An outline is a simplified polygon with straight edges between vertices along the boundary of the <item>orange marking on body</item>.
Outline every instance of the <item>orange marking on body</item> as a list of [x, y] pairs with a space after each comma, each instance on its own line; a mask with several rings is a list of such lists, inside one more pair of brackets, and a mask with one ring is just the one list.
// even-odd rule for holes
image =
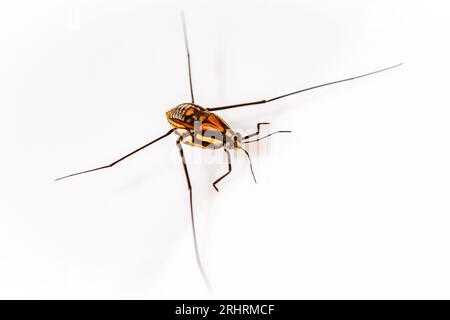
[[214, 124], [219, 131], [223, 132], [224, 130], [223, 126], [222, 125], [215, 115], [211, 114], [208, 118], [208, 120]]
[[177, 128], [188, 129], [188, 130], [192, 130], [194, 129], [193, 126], [182, 121], [175, 119], [168, 119], [169, 123], [173, 126]]
[[190, 108], [186, 110], [185, 115], [186, 116], [190, 116], [194, 114], [195, 112], [194, 108]]

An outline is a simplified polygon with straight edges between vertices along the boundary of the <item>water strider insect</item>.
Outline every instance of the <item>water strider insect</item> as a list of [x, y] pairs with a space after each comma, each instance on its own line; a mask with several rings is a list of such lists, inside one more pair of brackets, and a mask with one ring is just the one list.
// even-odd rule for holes
[[186, 103], [182, 103], [166, 112], [167, 120], [172, 127], [168, 132], [113, 162], [107, 165], [71, 174], [55, 179], [55, 181], [60, 180], [82, 174], [112, 167], [123, 160], [168, 136], [173, 133], [179, 135], [175, 145], [178, 147], [187, 182], [189, 193], [190, 210], [194, 244], [197, 262], [199, 269], [206, 284], [209, 288], [209, 282], [202, 265], [197, 242], [193, 207], [192, 188], [188, 171], [183, 151], [182, 144], [186, 144], [191, 146], [216, 150], [222, 150], [226, 153], [228, 165], [228, 171], [213, 182], [213, 187], [218, 191], [217, 184], [232, 171], [230, 150], [242, 150], [246, 155], [250, 162], [250, 167], [255, 183], [256, 179], [253, 170], [249, 153], [243, 147], [244, 144], [254, 143], [261, 140], [278, 133], [287, 133], [291, 131], [284, 130], [273, 132], [263, 137], [259, 137], [260, 131], [260, 126], [268, 123], [258, 123], [256, 132], [249, 135], [243, 136], [238, 132], [233, 131], [229, 125], [219, 116], [213, 112], [217, 111], [236, 108], [267, 103], [293, 95], [326, 86], [361, 78], [391, 69], [401, 65], [402, 63], [368, 73], [348, 78], [313, 86], [268, 99], [210, 108], [205, 108], [195, 103], [193, 90], [190, 55], [185, 20], [182, 13], [182, 24], [187, 58], [191, 101]]

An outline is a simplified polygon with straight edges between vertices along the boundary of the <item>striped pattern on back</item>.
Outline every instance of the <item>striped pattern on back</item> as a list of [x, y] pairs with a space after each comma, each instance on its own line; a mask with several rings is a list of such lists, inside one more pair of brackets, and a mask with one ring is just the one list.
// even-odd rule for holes
[[166, 112], [167, 119], [171, 126], [177, 129], [175, 133], [181, 137], [183, 143], [202, 148], [215, 149], [223, 148], [226, 144], [228, 139], [234, 134], [229, 125], [220, 117], [200, 106], [190, 103], [183, 103]]

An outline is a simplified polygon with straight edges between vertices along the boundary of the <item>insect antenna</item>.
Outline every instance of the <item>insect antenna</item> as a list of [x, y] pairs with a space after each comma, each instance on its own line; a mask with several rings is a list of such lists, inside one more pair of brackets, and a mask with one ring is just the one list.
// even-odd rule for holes
[[371, 72], [364, 74], [348, 78], [330, 82], [314, 86], [296, 91], [279, 96], [269, 99], [265, 99], [257, 101], [237, 104], [212, 108], [208, 108], [209, 111], [215, 111], [235, 108], [253, 105], [262, 104], [274, 101], [283, 98], [300, 93], [311, 90], [326, 86], [357, 79], [378, 73], [392, 69], [399, 66], [404, 63], [399, 63], [399, 64], [382, 69]]
[[172, 129], [168, 131], [168, 132], [152, 141], [144, 145], [128, 154], [113, 162], [107, 165], [87, 170], [75, 173], [70, 174], [56, 179], [54, 180], [56, 181], [83, 174], [91, 172], [109, 168], [122, 161], [134, 154], [155, 143], [171, 134], [175, 129]]
[[191, 101], [193, 103], [195, 102], [194, 99], [193, 87], [192, 80], [191, 68], [190, 53], [188, 42], [187, 31], [184, 14], [183, 10], [181, 13], [181, 14], [183, 30], [185, 45], [185, 46], [187, 57], [188, 66], [189, 80], [190, 87]]
[[287, 130], [283, 130], [279, 131], [273, 132], [267, 135], [257, 139], [248, 141], [249, 140], [245, 141], [246, 140], [242, 141], [242, 143], [246, 143], [245, 144], [257, 142], [261, 140], [269, 137], [275, 134], [282, 133], [290, 133], [293, 131]]
[[251, 158], [249, 154], [246, 150], [241, 147], [238, 148], [241, 149], [243, 151], [244, 151], [247, 156], [249, 160], [251, 172], [253, 176], [253, 178], [255, 182], [256, 183], [257, 183], [255, 175], [253, 169]]

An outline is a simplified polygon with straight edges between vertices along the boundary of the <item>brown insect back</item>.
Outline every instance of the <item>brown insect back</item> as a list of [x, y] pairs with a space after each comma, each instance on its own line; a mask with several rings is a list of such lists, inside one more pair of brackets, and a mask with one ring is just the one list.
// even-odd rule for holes
[[191, 103], [183, 103], [166, 112], [166, 116], [169, 123], [175, 129], [175, 133], [182, 138], [182, 142], [191, 146], [215, 150], [225, 148], [230, 149], [234, 149], [233, 138], [237, 135], [221, 117], [198, 105]]

